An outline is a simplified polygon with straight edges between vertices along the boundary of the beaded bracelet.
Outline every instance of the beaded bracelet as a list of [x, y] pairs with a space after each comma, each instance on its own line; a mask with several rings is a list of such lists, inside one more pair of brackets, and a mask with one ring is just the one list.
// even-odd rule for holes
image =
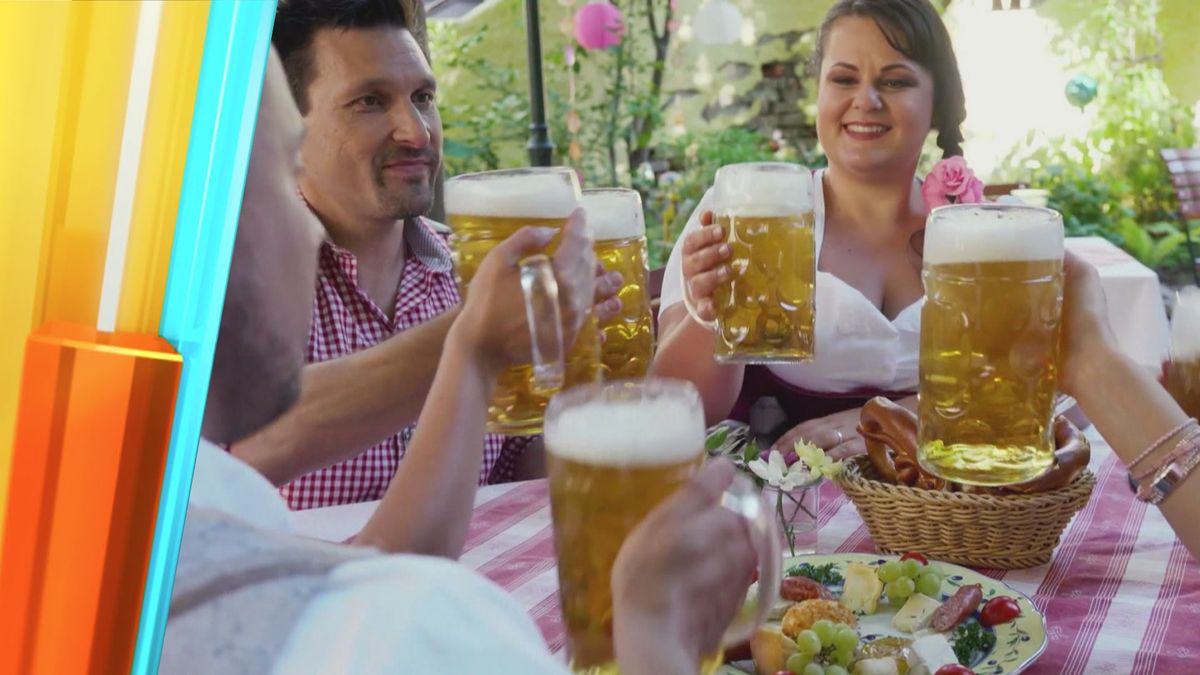
[[[1190, 425], [1197, 423], [1196, 418], [1188, 418], [1188, 419], [1172, 428], [1148, 446], [1146, 450], [1128, 464], [1129, 471], [1132, 473], [1138, 464], [1142, 462], [1171, 438]], [[1145, 475], [1135, 477], [1135, 480], [1141, 480]]]
[[1200, 462], [1200, 427], [1192, 431], [1176, 445], [1169, 458], [1148, 477], [1139, 483], [1137, 489], [1137, 498], [1153, 505], [1159, 505], [1172, 494], [1175, 488], [1187, 478]]

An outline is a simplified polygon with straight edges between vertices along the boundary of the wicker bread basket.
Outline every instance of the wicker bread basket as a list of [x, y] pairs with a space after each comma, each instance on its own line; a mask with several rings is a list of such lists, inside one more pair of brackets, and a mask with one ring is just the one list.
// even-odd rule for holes
[[992, 495], [922, 489], [883, 482], [866, 456], [859, 456], [845, 462], [837, 483], [857, 508], [879, 550], [886, 553], [917, 551], [937, 559], [976, 567], [1018, 570], [1047, 563], [1070, 519], [1087, 503], [1096, 479], [1090, 471], [1084, 470], [1066, 487], [1053, 491], [1027, 495]]

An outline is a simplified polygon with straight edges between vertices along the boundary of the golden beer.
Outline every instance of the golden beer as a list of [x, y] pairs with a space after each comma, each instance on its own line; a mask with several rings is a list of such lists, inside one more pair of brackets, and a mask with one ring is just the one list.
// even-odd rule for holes
[[640, 196], [635, 190], [614, 188], [583, 190], [583, 204], [595, 238], [595, 252], [606, 271], [617, 271], [623, 276], [623, 285], [618, 294], [622, 306], [619, 314], [599, 325], [604, 337], [602, 348], [603, 379], [643, 377], [647, 374], [654, 349], [654, 331], [648, 292], [648, 260], [644, 221]]
[[923, 276], [926, 294], [920, 337], [919, 460], [924, 468], [954, 482], [983, 485], [1015, 484], [1038, 477], [1052, 466], [1054, 445], [1051, 421], [1056, 392], [1059, 334], [1063, 293], [1063, 232], [1060, 214], [1044, 208], [991, 205], [961, 205], [934, 209], [926, 228]]
[[1191, 417], [1200, 418], [1200, 289], [1189, 287], [1180, 292], [1177, 302], [1173, 311], [1170, 329], [1171, 337], [1171, 358], [1166, 375], [1166, 388], [1184, 411]]
[[732, 254], [728, 264], [732, 276], [728, 283], [718, 286], [714, 294], [716, 334], [714, 353], [716, 361], [754, 363], [808, 361], [814, 357], [815, 281], [815, 242], [810, 173], [800, 166], [776, 163], [756, 163], [725, 166], [718, 172], [714, 190], [714, 212], [716, 223], [723, 228]]
[[[494, 171], [455, 177], [446, 182], [445, 200], [460, 289], [464, 299], [469, 292], [470, 282], [483, 259], [494, 246], [525, 226], [562, 228], [573, 210], [579, 206], [580, 191], [574, 170], [559, 168]], [[499, 376], [488, 411], [488, 431], [513, 435], [537, 434], [542, 431], [543, 414], [550, 397], [533, 386], [533, 365], [527, 364], [508, 368]], [[600, 374], [600, 340], [595, 318], [589, 313], [572, 346], [566, 349], [564, 388], [597, 380]], [[557, 238], [546, 250], [551, 253], [557, 245]]]
[[611, 571], [618, 553], [629, 532], [655, 507], [683, 485], [700, 466], [704, 453], [704, 420], [696, 390], [681, 383], [664, 380], [648, 380], [641, 383], [619, 382], [580, 388], [556, 397], [547, 413], [545, 432], [550, 494], [562, 608], [568, 636], [571, 665], [575, 672], [596, 675], [620, 672], [614, 661]]

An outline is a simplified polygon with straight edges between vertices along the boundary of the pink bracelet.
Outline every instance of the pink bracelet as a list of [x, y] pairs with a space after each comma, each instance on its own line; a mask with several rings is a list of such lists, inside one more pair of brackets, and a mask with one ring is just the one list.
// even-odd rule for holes
[[[1189, 418], [1171, 429], [1149, 445], [1147, 449], [1131, 462], [1127, 465], [1131, 474], [1138, 464], [1144, 460], [1172, 437], [1190, 425], [1197, 423], [1196, 418]], [[1134, 477], [1139, 480], [1146, 476]]]
[[1172, 453], [1171, 458], [1156, 470], [1151, 477], [1141, 482], [1137, 489], [1137, 499], [1158, 506], [1169, 497], [1177, 486], [1183, 482], [1200, 463], [1200, 429], [1197, 429], [1180, 442]]

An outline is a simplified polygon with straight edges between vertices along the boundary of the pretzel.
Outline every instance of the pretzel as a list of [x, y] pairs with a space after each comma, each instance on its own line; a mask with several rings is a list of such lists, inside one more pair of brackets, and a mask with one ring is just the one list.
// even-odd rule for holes
[[918, 441], [917, 436], [918, 421], [915, 413], [885, 398], [877, 397], [867, 402], [862, 409], [858, 431], [864, 437], [870, 462], [885, 481], [923, 489], [960, 491], [979, 494], [1031, 494], [1060, 489], [1070, 484], [1087, 466], [1090, 459], [1090, 446], [1084, 434], [1063, 416], [1054, 419], [1053, 428], [1056, 447], [1053, 465], [1045, 474], [1024, 483], [999, 487], [966, 486], [947, 481], [924, 470], [917, 460]]

